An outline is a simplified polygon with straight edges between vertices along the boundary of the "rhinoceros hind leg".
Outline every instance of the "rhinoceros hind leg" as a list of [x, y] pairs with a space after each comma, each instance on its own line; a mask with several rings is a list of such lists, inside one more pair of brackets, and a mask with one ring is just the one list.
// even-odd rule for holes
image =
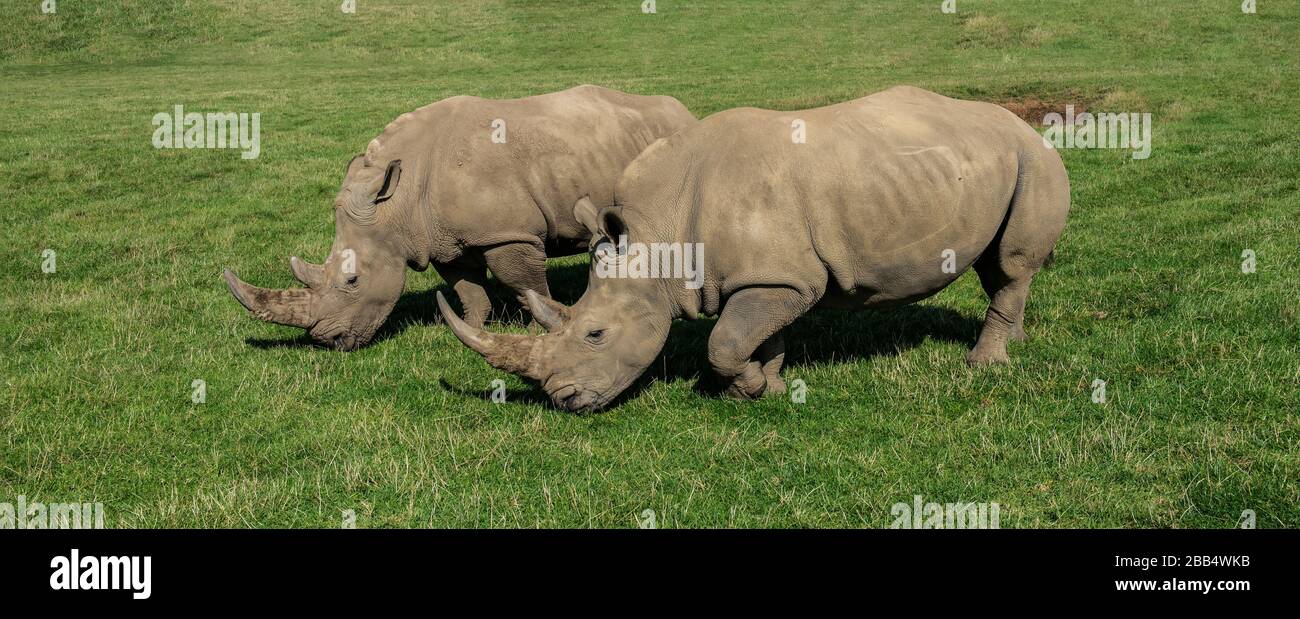
[[976, 347], [967, 356], [967, 362], [973, 366], [1009, 361], [1006, 350], [1007, 340], [1022, 340], [1026, 338], [1023, 322], [1025, 305], [1032, 279], [1053, 254], [1054, 247], [1064, 227], [1069, 208], [1069, 186], [1065, 171], [1054, 151], [1044, 150], [1035, 145], [1021, 154], [1017, 184], [1003, 228], [974, 266], [991, 301]]
[[483, 267], [458, 264], [434, 264], [435, 269], [455, 292], [461, 303], [464, 321], [472, 327], [481, 328], [489, 314], [492, 307], [486, 290], [486, 275]]
[[1016, 222], [1012, 218], [1007, 229], [984, 253], [975, 263], [974, 267], [990, 302], [976, 346], [966, 357], [968, 364], [975, 366], [1010, 362], [1006, 349], [1008, 341], [1024, 341], [1028, 338], [1024, 328], [1024, 311], [1032, 280], [1051, 251], [1051, 245], [1034, 241], [1034, 237], [1012, 227]]
[[997, 363], [1006, 363], [1010, 361], [1007, 351], [1007, 341], [1015, 337], [1017, 330], [1023, 335], [1023, 314], [1032, 274], [1027, 271], [1013, 275], [1006, 272], [1000, 265], [996, 255], [986, 254], [977, 261], [975, 267], [984, 289], [991, 299], [976, 346], [965, 358], [970, 366], [982, 366]]
[[786, 387], [779, 374], [784, 357], [784, 343], [780, 331], [808, 309], [815, 301], [799, 291], [785, 287], [752, 287], [735, 292], [727, 299], [722, 313], [709, 338], [708, 352], [710, 364], [725, 386], [725, 395], [742, 399], [755, 399], [767, 393], [782, 393]]

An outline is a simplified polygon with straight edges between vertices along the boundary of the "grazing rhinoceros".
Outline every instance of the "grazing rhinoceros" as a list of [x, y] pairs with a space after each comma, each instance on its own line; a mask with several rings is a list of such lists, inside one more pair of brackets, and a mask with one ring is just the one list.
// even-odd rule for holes
[[[600, 210], [590, 226], [609, 243], [626, 235], [627, 253], [603, 241], [597, 243], [587, 293], [565, 313], [528, 292], [532, 312], [551, 333], [539, 336], [488, 333], [453, 318], [440, 294], [439, 304], [457, 336], [495, 367], [538, 381], [557, 406], [573, 411], [604, 407], [644, 371], [661, 350], [673, 319], [721, 314], [708, 341], [708, 360], [732, 397], [753, 398], [785, 390], [779, 371], [784, 357], [783, 328], [814, 307], [867, 308], [906, 304], [935, 294], [973, 265], [991, 301], [982, 331], [966, 361], [974, 365], [1007, 361], [1007, 338], [1023, 338], [1023, 311], [1031, 280], [1051, 254], [1066, 221], [1070, 198], [1067, 174], [1057, 153], [1026, 123], [996, 105], [956, 100], [916, 88], [898, 87], [854, 101], [806, 111], [783, 112], [746, 108], [721, 112], [649, 147], [627, 168], [616, 187], [615, 206]], [[653, 264], [655, 243], [702, 243], [704, 272], [702, 288], [682, 279], [601, 275], [645, 272], [631, 267], [649, 252]]]
[[598, 205], [612, 204], [614, 186], [624, 168], [649, 144], [697, 121], [674, 97], [633, 95], [595, 86], [580, 86], [565, 91], [513, 100], [489, 100], [467, 96], [452, 97], [400, 116], [351, 161], [334, 204], [336, 231], [330, 255], [322, 266], [290, 258], [292, 272], [307, 289], [273, 290], [246, 285], [227, 269], [223, 275], [233, 295], [259, 319], [308, 329], [316, 342], [349, 351], [367, 343], [391, 311], [404, 287], [407, 266], [422, 271], [431, 264], [460, 297], [468, 323], [480, 327], [489, 313], [485, 268], [518, 294], [530, 289], [549, 297], [545, 273], [545, 257], [584, 252], [591, 237], [574, 212], [591, 220]]

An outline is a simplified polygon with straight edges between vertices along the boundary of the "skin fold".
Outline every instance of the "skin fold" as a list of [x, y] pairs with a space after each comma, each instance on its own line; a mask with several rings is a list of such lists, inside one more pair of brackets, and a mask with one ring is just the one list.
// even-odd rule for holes
[[672, 97], [634, 95], [595, 86], [580, 86], [560, 92], [512, 100], [491, 100], [467, 96], [452, 97], [400, 116], [350, 162], [334, 205], [336, 231], [331, 250], [323, 265], [312, 264], [295, 257], [290, 259], [293, 275], [308, 287], [288, 290], [263, 289], [241, 282], [229, 269], [222, 275], [235, 298], [259, 319], [304, 328], [319, 344], [349, 351], [368, 343], [387, 317], [404, 289], [407, 267], [421, 271], [432, 265], [462, 300], [465, 321], [477, 328], [487, 319], [491, 306], [486, 290], [488, 271], [523, 299], [524, 290], [536, 290], [550, 304], [544, 259], [586, 251], [591, 233], [577, 219], [594, 215], [598, 205], [612, 205], [615, 183], [626, 166], [649, 144], [697, 121], [688, 110]]
[[[704, 287], [691, 290], [682, 279], [597, 277], [598, 260], [628, 260], [627, 256], [595, 251], [588, 290], [571, 309], [551, 312], [550, 333], [540, 336], [490, 334], [462, 322], [450, 321], [458, 337], [496, 367], [538, 381], [558, 407], [588, 411], [606, 405], [637, 378], [660, 353], [673, 319], [719, 315], [708, 342], [708, 360], [730, 396], [747, 399], [783, 392], [784, 329], [814, 307], [879, 308], [910, 303], [931, 296], [973, 267], [991, 301], [976, 346], [966, 357], [971, 365], [1007, 362], [1007, 340], [1024, 339], [1023, 314], [1031, 280], [1049, 258], [1066, 222], [1070, 199], [1068, 177], [1058, 154], [1028, 125], [998, 105], [953, 99], [913, 87], [896, 87], [858, 100], [793, 113], [744, 108], [718, 113], [649, 147], [626, 169], [616, 188], [615, 206], [600, 210], [588, 224], [595, 236], [611, 240], [625, 234], [630, 243], [703, 243]], [[543, 296], [527, 295], [537, 315]]]

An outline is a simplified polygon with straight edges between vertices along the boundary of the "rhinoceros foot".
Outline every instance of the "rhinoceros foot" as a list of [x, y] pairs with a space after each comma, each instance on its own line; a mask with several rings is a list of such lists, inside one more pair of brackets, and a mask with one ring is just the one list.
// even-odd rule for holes
[[983, 350], [977, 347], [971, 351], [966, 355], [966, 361], [969, 366], [974, 367], [981, 367], [996, 364], [1002, 364], [1009, 363], [1010, 359], [1005, 349], [997, 350], [993, 351]]
[[[729, 385], [722, 392], [728, 397], [744, 400], [752, 400], [760, 398], [769, 391], [769, 383], [759, 364], [755, 362], [750, 362], [742, 373], [733, 378]], [[782, 390], [785, 384], [781, 384]]]
[[1028, 340], [1028, 336], [1024, 329], [1023, 323], [1018, 323], [1013, 326], [1008, 338], [1012, 341], [1023, 342]]
[[767, 386], [764, 395], [779, 395], [787, 392], [787, 387], [785, 381], [778, 376], [767, 376]]

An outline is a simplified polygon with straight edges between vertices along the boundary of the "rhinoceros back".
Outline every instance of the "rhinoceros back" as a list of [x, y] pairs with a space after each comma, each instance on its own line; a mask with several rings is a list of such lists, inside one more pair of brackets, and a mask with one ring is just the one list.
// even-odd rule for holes
[[404, 169], [414, 171], [416, 181], [426, 186], [427, 201], [418, 207], [426, 209], [441, 246], [433, 248], [438, 260], [451, 260], [464, 246], [483, 246], [518, 241], [545, 243], [548, 247], [579, 251], [588, 235], [572, 215], [573, 204], [586, 195], [596, 204], [613, 203], [613, 187], [622, 171], [648, 144], [696, 120], [672, 97], [637, 96], [594, 86], [582, 86], [555, 93], [512, 100], [493, 100], [467, 96], [451, 97], [397, 118], [367, 149], [368, 157], [379, 160], [403, 159]]
[[[1009, 112], [989, 104], [955, 100], [915, 88], [895, 88], [862, 99], [812, 110], [785, 112], [751, 109], [732, 110], [708, 118], [687, 133], [698, 176], [691, 185], [699, 214], [692, 218], [693, 236], [709, 245], [709, 266], [720, 297], [751, 285], [788, 285], [822, 298], [827, 305], [867, 306], [906, 302], [932, 294], [954, 280], [991, 243], [1009, 208], [1023, 151], [1042, 144], [1034, 131]], [[952, 273], [941, 267], [950, 254], [953, 258]]]

